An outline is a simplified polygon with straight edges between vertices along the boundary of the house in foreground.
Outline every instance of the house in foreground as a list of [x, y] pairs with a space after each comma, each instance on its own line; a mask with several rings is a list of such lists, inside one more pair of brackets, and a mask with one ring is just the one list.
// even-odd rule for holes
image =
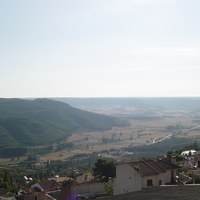
[[53, 179], [51, 180], [47, 180], [43, 181], [40, 183], [36, 183], [31, 186], [32, 189], [36, 191], [49, 193], [54, 192], [58, 190], [60, 190], [60, 186], [58, 182], [57, 182]]
[[173, 164], [166, 159], [161, 159], [155, 161], [151, 160], [123, 163], [119, 164], [116, 168], [116, 178], [114, 182], [114, 195], [132, 192], [144, 189], [149, 187], [163, 185], [173, 183], [177, 180], [175, 180], [178, 173], [178, 169], [179, 167]]
[[[72, 185], [65, 185], [61, 184], [65, 181], [72, 180], [74, 179], [72, 179], [68, 177], [59, 177], [51, 178], [48, 180], [44, 180], [38, 183], [33, 184], [31, 187], [31, 192], [30, 194], [22, 195], [27, 197], [32, 196], [30, 197], [34, 196], [39, 200], [38, 196], [42, 194], [52, 198], [52, 200], [54, 199], [69, 200], [75, 199], [79, 199], [80, 196], [94, 197], [100, 195], [105, 195], [106, 193], [105, 188], [105, 184], [100, 182], [96, 182], [91, 174], [92, 173], [87, 173], [80, 176], [76, 177], [76, 179]], [[33, 199], [29, 199], [26, 198], [21, 200], [31, 200]]]
[[31, 186], [32, 193], [35, 194], [42, 196], [40, 195], [42, 194], [46, 194], [44, 195], [48, 196], [48, 199], [52, 198], [53, 199], [58, 199], [59, 196], [60, 198], [61, 188], [61, 187], [59, 183], [53, 179], [51, 180], [45, 180], [39, 183], [36, 183]]

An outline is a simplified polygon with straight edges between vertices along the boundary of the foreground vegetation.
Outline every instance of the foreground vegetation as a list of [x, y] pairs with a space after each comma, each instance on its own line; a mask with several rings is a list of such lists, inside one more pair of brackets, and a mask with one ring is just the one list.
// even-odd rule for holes
[[[0, 176], [2, 179], [0, 183], [0, 187], [5, 189], [9, 193], [14, 193], [21, 188], [27, 188], [31, 185], [41, 180], [47, 179], [51, 177], [60, 176], [65, 177], [67, 176], [72, 178], [72, 179], [87, 172], [92, 172], [93, 175], [99, 179], [99, 181], [106, 182], [105, 186], [108, 194], [112, 194], [113, 188], [109, 183], [109, 179], [115, 177], [115, 168], [117, 163], [114, 158], [106, 158], [102, 156], [107, 153], [109, 156], [109, 152], [101, 152], [101, 156], [97, 153], [89, 154], [83, 154], [77, 155], [65, 160], [49, 161], [42, 163], [37, 163], [37, 157], [29, 157], [25, 160], [23, 162], [19, 162], [12, 165], [4, 165], [0, 166]], [[165, 147], [168, 155], [172, 155], [177, 157], [177, 162], [182, 161], [180, 155], [183, 150], [193, 149], [198, 150], [200, 145], [199, 141], [194, 141], [193, 143], [189, 143], [181, 149], [176, 149], [175, 146], [173, 151]], [[146, 154], [142, 146], [141, 148], [141, 152], [139, 153], [135, 151], [132, 158], [128, 156], [122, 156], [121, 159], [141, 160], [150, 159], [150, 154]], [[163, 142], [152, 145], [147, 145], [148, 149], [147, 151], [151, 152], [151, 146], [155, 151], [155, 145], [159, 149], [163, 144]], [[200, 177], [196, 175], [192, 176], [193, 180], [187, 183], [200, 183]], [[180, 172], [183, 172], [189, 176], [193, 173], [184, 167], [180, 169]], [[157, 156], [166, 155], [160, 151], [160, 155], [158, 152], [155, 154], [151, 154], [151, 158], [156, 158]], [[118, 156], [116, 160], [119, 160], [120, 156]], [[141, 155], [140, 159], [137, 155]], [[71, 181], [70, 184], [74, 184]], [[178, 140], [175, 139], [177, 143]], [[65, 184], [69, 184], [68, 182]]]
[[[178, 106], [178, 109], [165, 107], [163, 102], [156, 108], [158, 100], [150, 101], [155, 108], [147, 107], [143, 108], [145, 101], [138, 101], [136, 112], [142, 111], [142, 114], [130, 114], [131, 108], [127, 109], [128, 114], [123, 116], [129, 123], [124, 127], [112, 127], [118, 125], [122, 125], [120, 121], [116, 118], [103, 115], [98, 115], [73, 108], [66, 104], [46, 99], [29, 100], [9, 99], [0, 99], [0, 156], [8, 159], [0, 167], [0, 176], [2, 179], [0, 186], [4, 188], [9, 192], [17, 191], [21, 187], [25, 188], [38, 181], [52, 177], [57, 175], [75, 177], [89, 171], [103, 181], [108, 181], [109, 177], [115, 177], [115, 162], [108, 159], [124, 160], [137, 160], [153, 158], [164, 155], [180, 155], [181, 150], [190, 149], [194, 149], [199, 150], [200, 139], [199, 134], [199, 128], [200, 118], [198, 114], [199, 103], [195, 100], [197, 106], [188, 105], [187, 109]], [[108, 183], [107, 188], [109, 193], [112, 193], [112, 189]], [[194, 177], [194, 182], [198, 183], [200, 179], [199, 177]], [[32, 178], [27, 181], [24, 177]], [[101, 160], [101, 156], [108, 158]], [[186, 171], [190, 175], [190, 171]]]

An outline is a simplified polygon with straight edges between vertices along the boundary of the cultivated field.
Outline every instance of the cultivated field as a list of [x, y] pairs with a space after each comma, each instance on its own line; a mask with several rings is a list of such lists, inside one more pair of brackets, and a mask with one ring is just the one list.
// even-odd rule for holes
[[[70, 151], [63, 151], [50, 153], [44, 156], [40, 157], [40, 161], [52, 160], [69, 158], [70, 157], [77, 154], [86, 153], [99, 152], [104, 150], [117, 149], [122, 149], [125, 147], [131, 147], [143, 145], [150, 145], [153, 143], [158, 142], [171, 136], [175, 135], [178, 137], [200, 137], [199, 130], [193, 127], [198, 127], [198, 124], [193, 122], [195, 120], [191, 117], [175, 116], [174, 117], [162, 118], [142, 119], [144, 120], [129, 119], [129, 126], [123, 127], [114, 127], [110, 130], [101, 132], [96, 131], [94, 132], [80, 132], [74, 134], [65, 141], [74, 143], [74, 148]], [[179, 129], [172, 131], [168, 128], [171, 126], [180, 128]]]
[[[41, 162], [49, 160], [63, 160], [72, 156], [85, 153], [88, 154], [95, 152], [99, 152], [113, 149], [120, 150], [126, 147], [134, 147], [144, 145], [150, 145], [174, 136], [181, 138], [191, 138], [195, 140], [200, 138], [200, 99], [192, 98], [162, 98], [138, 99], [124, 98], [108, 99], [104, 99], [75, 99], [77, 100], [71, 99], [70, 105], [74, 106], [80, 109], [93, 112], [120, 117], [127, 121], [129, 125], [125, 127], [114, 127], [110, 130], [104, 131], [80, 131], [76, 133], [73, 133], [71, 137], [62, 140], [62, 142], [73, 143], [73, 148], [69, 150], [56, 151], [37, 156], [37, 161]], [[0, 163], [9, 161], [6, 159], [1, 159]], [[68, 103], [69, 99], [68, 99], [62, 101]], [[57, 143], [54, 144], [56, 148]]]

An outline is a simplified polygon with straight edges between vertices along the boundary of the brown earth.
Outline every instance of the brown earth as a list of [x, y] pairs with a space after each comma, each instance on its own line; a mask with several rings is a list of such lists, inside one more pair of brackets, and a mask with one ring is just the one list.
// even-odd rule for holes
[[[171, 134], [167, 129], [167, 126], [176, 126], [177, 124], [181, 125], [184, 131], [181, 132], [175, 135], [178, 137], [200, 137], [200, 136], [195, 128], [193, 131], [193, 127], [197, 126], [199, 124], [194, 123], [191, 117], [177, 117], [172, 118], [158, 118], [151, 120], [130, 120], [130, 126], [124, 127], [113, 127], [112, 130], [97, 132], [99, 131], [91, 132], [81, 132], [74, 134], [70, 137], [66, 139], [66, 142], [71, 142], [74, 144], [74, 148], [70, 151], [65, 151], [55, 152], [43, 155], [39, 158], [39, 161], [65, 159], [77, 154], [83, 153], [87, 153], [98, 152], [103, 150], [116, 149], [120, 149], [125, 147], [145, 145], [146, 144], [150, 144]], [[102, 143], [102, 137], [107, 138], [115, 138], [115, 141], [106, 143]]]

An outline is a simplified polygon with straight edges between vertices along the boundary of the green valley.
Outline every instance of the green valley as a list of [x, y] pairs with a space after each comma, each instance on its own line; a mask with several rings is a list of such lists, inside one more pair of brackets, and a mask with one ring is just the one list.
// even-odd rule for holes
[[33, 100], [15, 99], [8, 99], [2, 98], [0, 101], [0, 148], [12, 146], [35, 146], [49, 144], [53, 143], [69, 136], [73, 133], [78, 131], [105, 130], [109, 129], [120, 124], [120, 121], [116, 118], [105, 115], [102, 115], [89, 112], [74, 108], [67, 104], [53, 100], [47, 99], [37, 99]]

